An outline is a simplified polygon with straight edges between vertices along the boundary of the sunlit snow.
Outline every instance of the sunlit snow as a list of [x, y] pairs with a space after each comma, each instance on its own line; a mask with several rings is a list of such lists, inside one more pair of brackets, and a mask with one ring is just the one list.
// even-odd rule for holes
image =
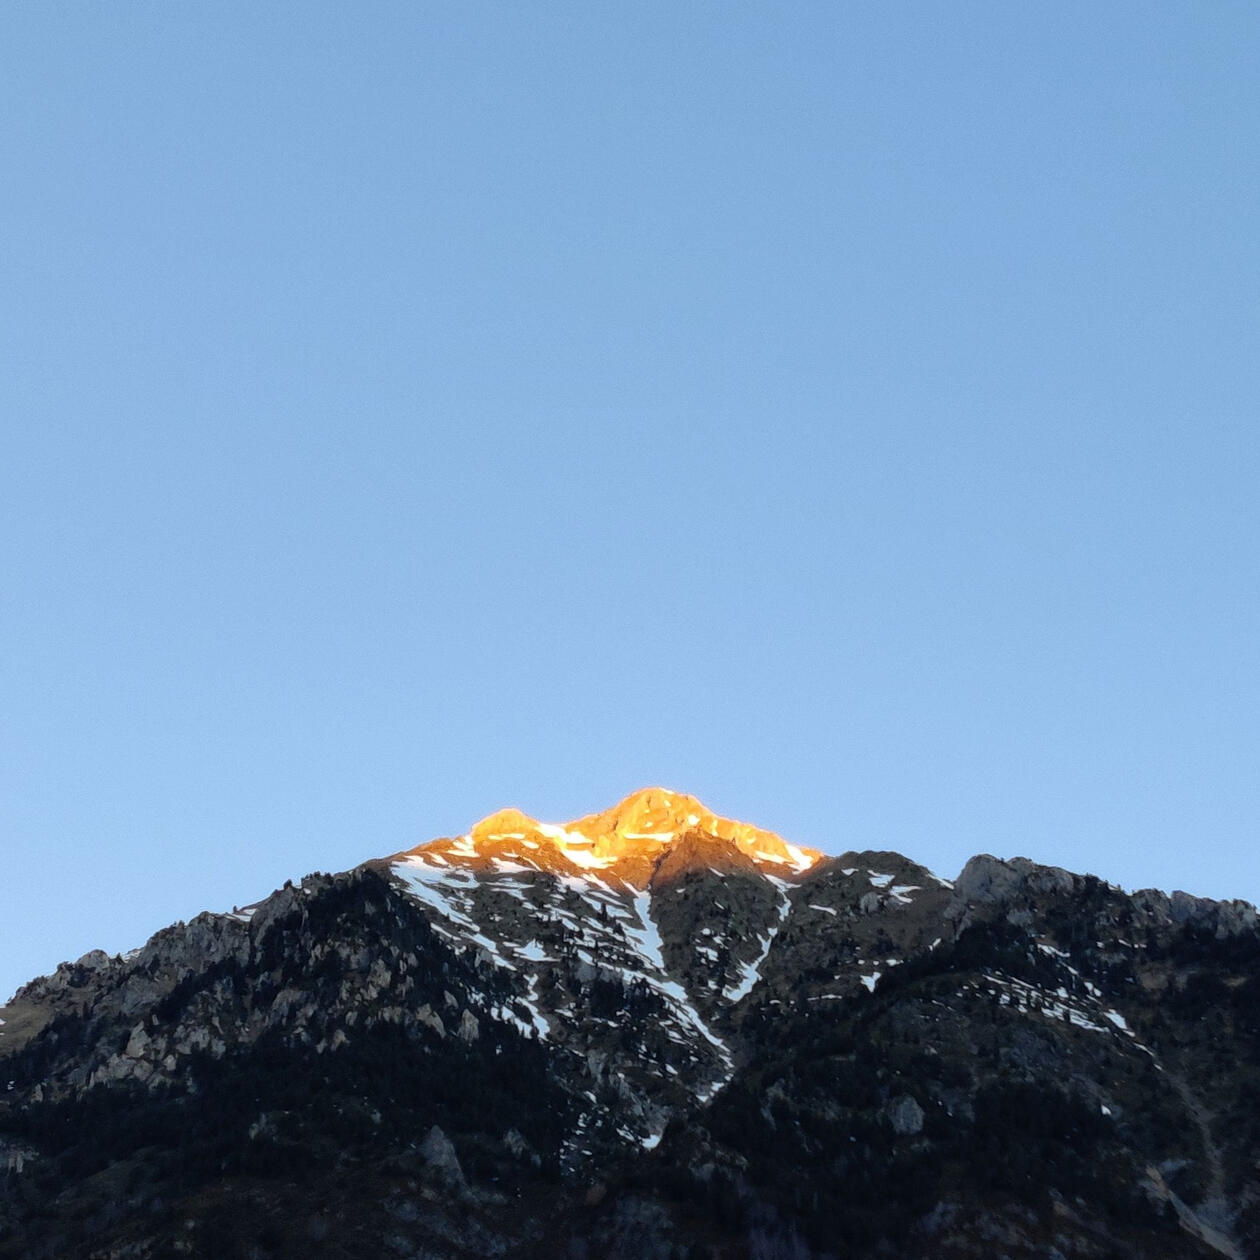
[[789, 855], [792, 864], [798, 872], [802, 872], [812, 867], [818, 859], [807, 854], [799, 847], [793, 844], [785, 842], [785, 847]]

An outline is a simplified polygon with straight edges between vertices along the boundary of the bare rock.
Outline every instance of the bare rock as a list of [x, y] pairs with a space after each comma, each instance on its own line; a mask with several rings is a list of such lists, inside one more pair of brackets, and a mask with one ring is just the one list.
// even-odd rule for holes
[[151, 1039], [142, 1024], [138, 1024], [133, 1028], [123, 1054], [130, 1059], [140, 1059], [150, 1047]]
[[923, 1130], [924, 1113], [920, 1105], [912, 1096], [903, 1094], [891, 1101], [885, 1111], [892, 1125], [894, 1132], [901, 1136], [915, 1136]]
[[431, 1169], [436, 1172], [441, 1179], [452, 1185], [464, 1186], [464, 1178], [454, 1145], [439, 1126], [434, 1125], [420, 1145], [419, 1152]]
[[427, 1003], [420, 1007], [416, 1014], [416, 1021], [431, 1029], [444, 1039], [446, 1035], [446, 1029], [443, 1020]]

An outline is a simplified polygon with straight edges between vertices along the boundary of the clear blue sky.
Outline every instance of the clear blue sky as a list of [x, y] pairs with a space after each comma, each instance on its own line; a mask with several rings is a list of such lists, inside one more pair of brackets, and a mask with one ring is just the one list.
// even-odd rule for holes
[[92, 948], [127, 949], [173, 919], [249, 901], [312, 869], [340, 870], [516, 805], [545, 818], [571, 818], [656, 781], [819, 848], [895, 847], [950, 875], [975, 851], [1028, 855], [1124, 883], [1260, 899], [1260, 9], [1240, 4], [474, 4], [13, 3], [0, 14], [0, 990]]

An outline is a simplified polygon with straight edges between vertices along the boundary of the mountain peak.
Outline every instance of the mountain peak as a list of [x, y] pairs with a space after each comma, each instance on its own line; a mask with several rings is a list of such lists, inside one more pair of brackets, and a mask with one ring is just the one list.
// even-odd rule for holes
[[637, 790], [606, 810], [560, 824], [542, 822], [516, 808], [502, 809], [480, 820], [464, 836], [435, 840], [411, 850], [407, 856], [473, 865], [508, 861], [566, 874], [577, 868], [587, 875], [606, 880], [609, 876], [638, 887], [645, 885], [656, 862], [683, 836], [694, 834], [731, 845], [760, 866], [798, 875], [814, 866], [823, 856], [819, 851], [788, 843], [776, 833], [714, 813], [693, 795], [655, 786]]
[[1260, 931], [1254, 907], [1122, 889], [1022, 858], [973, 857], [954, 885], [894, 851], [858, 850], [826, 859], [669, 789], [651, 787], [567, 824], [545, 824], [514, 808], [489, 815], [465, 834], [280, 889], [253, 907], [172, 925], [126, 956], [93, 952], [24, 987], [0, 1011], [0, 1257], [289, 1255], [314, 1250], [366, 1260], [387, 1251], [410, 1255], [744, 1255], [759, 1232], [764, 1254], [988, 1258], [998, 1237], [1010, 1254], [1119, 1255], [1161, 1260], [1260, 1257], [1256, 1128], [1245, 1105], [1254, 1084]]
[[711, 813], [696, 797], [661, 787], [646, 787], [630, 794], [621, 801], [603, 812], [586, 816], [570, 825], [576, 829], [621, 836], [659, 836], [672, 838], [700, 824], [705, 817], [712, 817]]

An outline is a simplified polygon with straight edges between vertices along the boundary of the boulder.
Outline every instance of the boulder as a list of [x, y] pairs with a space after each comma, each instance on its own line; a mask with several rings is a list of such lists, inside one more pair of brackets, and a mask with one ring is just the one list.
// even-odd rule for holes
[[420, 1145], [419, 1152], [431, 1170], [437, 1174], [440, 1179], [451, 1185], [464, 1185], [464, 1178], [454, 1145], [439, 1126], [433, 1125]]
[[912, 1096], [903, 1094], [892, 1100], [886, 1108], [886, 1113], [895, 1133], [901, 1136], [914, 1136], [922, 1131], [924, 1120], [924, 1113], [920, 1105]]

